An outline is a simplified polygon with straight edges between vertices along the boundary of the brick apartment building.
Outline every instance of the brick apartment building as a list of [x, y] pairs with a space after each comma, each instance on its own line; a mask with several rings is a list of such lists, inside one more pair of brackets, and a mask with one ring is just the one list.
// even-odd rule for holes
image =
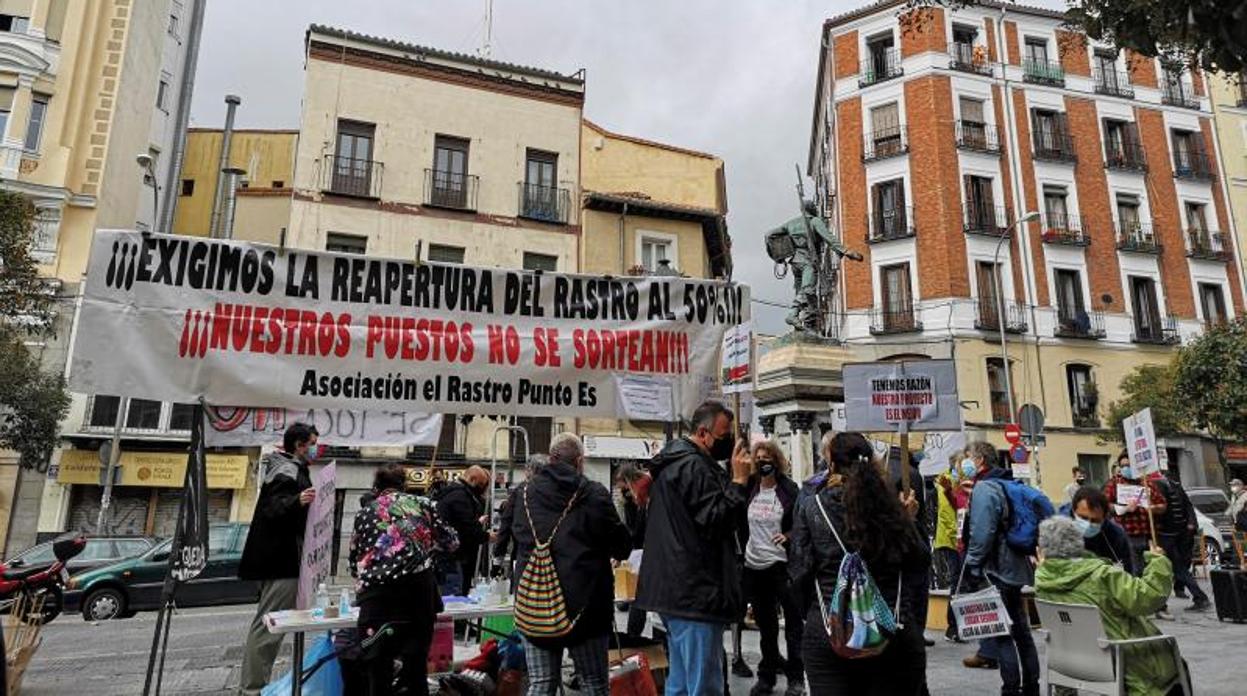
[[[809, 162], [822, 206], [849, 248], [865, 257], [844, 267], [842, 337], [861, 361], [903, 356], [954, 357], [958, 362], [959, 387], [967, 428], [1003, 446], [1002, 427], [1010, 415], [999, 328], [1005, 328], [1013, 405], [1036, 404], [1046, 413], [1046, 445], [1039, 453], [1042, 487], [1055, 494], [1069, 479], [1070, 465], [1081, 464], [1102, 481], [1117, 447], [1102, 443], [1107, 405], [1120, 397], [1120, 379], [1137, 364], [1166, 362], [1183, 340], [1242, 312], [1244, 296], [1205, 80], [1200, 72], [1104, 47], [1063, 29], [1060, 12], [990, 3], [954, 11], [934, 8], [903, 16], [904, 3], [885, 1], [827, 20], [823, 27]], [[1191, 437], [1164, 442], [1168, 456], [1189, 486], [1221, 483], [1215, 453], [1207, 442]], [[1039, 219], [1010, 229], [1028, 211], [1040, 212]]]

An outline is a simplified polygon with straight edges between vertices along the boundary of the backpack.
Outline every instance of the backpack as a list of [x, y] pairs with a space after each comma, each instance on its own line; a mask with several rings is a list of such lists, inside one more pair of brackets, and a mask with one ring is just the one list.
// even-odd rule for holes
[[574, 628], [579, 616], [569, 617], [560, 581], [552, 555], [551, 545], [561, 524], [579, 497], [579, 489], [573, 494], [544, 542], [540, 538], [534, 526], [529, 508], [526, 483], [523, 492], [524, 509], [534, 538], [534, 544], [517, 583], [514, 606], [515, 627], [525, 636], [531, 638], [558, 638], [568, 635]]
[[1008, 480], [999, 480], [1004, 493], [1007, 506], [1006, 514], [1007, 528], [1004, 541], [1015, 552], [1028, 556], [1035, 556], [1038, 540], [1038, 529], [1040, 522], [1055, 514], [1055, 509], [1049, 498], [1039, 490], [1020, 481]]
[[848, 551], [841, 540], [824, 507], [820, 497], [815, 493], [814, 498], [822, 515], [843, 553], [835, 589], [829, 602], [825, 603], [817, 577], [814, 581], [825, 628], [834, 652], [841, 657], [851, 659], [875, 657], [885, 650], [891, 637], [902, 628], [898, 621], [901, 592], [901, 579], [898, 574], [896, 608], [889, 607], [870, 574], [864, 561], [858, 553]]

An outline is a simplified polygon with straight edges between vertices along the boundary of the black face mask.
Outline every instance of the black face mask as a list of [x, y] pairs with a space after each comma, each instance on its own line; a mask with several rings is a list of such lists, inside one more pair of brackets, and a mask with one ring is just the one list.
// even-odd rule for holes
[[732, 456], [734, 444], [731, 435], [727, 435], [716, 439], [713, 443], [710, 449], [710, 455], [717, 461], [727, 460]]
[[776, 470], [775, 464], [770, 462], [759, 464], [758, 469], [758, 473], [764, 477], [773, 475]]

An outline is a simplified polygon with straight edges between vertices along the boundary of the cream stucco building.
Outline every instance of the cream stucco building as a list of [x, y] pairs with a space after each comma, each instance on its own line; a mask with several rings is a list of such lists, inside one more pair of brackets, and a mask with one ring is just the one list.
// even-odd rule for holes
[[[199, 0], [3, 0], [0, 4], [0, 187], [26, 195], [38, 211], [32, 247], [44, 273], [63, 298], [55, 338], [35, 347], [47, 369], [64, 370], [72, 337], [73, 300], [83, 276], [94, 230], [102, 227], [153, 228], [158, 194], [168, 175], [177, 130], [175, 122], [191, 14]], [[44, 488], [55, 489], [53, 499], [69, 490], [56, 484], [60, 453], [48, 463], [53, 477], [44, 471], [17, 471], [10, 458], [0, 452], [0, 535], [10, 552], [34, 543]], [[80, 429], [88, 397], [75, 394], [69, 420], [61, 429], [71, 448], [99, 446], [97, 438]], [[140, 153], [152, 157], [153, 171], [146, 173], [135, 160]], [[82, 495], [84, 518], [93, 504]], [[168, 422], [168, 409], [161, 406], [161, 416]]]

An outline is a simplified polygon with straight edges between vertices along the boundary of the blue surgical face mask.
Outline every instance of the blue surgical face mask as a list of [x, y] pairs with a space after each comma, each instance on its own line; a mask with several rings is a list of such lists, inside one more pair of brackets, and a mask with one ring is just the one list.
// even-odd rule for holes
[[1081, 532], [1084, 538], [1091, 538], [1099, 534], [1101, 530], [1101, 524], [1092, 522], [1088, 520], [1074, 515], [1074, 520]]
[[1131, 466], [1125, 466], [1120, 468], [1120, 475], [1124, 478], [1130, 480], [1136, 480], [1136, 476]]
[[966, 458], [961, 461], [961, 472], [963, 480], [973, 479], [977, 471], [977, 467], [972, 459]]

